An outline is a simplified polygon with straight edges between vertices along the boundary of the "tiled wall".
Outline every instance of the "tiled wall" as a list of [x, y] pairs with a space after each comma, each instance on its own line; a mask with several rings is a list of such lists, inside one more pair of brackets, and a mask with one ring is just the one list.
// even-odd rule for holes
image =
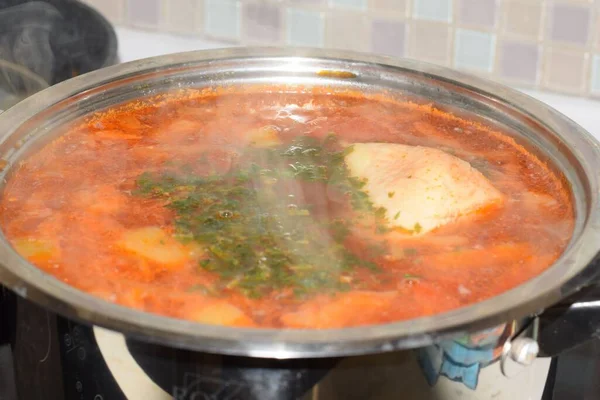
[[543, 88], [571, 94], [600, 97], [600, 0], [84, 0], [101, 10], [114, 24], [203, 36], [228, 42], [256, 45], [297, 45], [349, 49], [419, 59], [465, 70], [518, 86]]

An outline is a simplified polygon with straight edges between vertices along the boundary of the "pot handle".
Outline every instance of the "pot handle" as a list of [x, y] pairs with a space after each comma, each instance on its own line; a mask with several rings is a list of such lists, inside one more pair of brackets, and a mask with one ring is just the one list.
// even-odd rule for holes
[[539, 355], [545, 357], [553, 357], [592, 340], [600, 338], [600, 256], [597, 255], [580, 277], [576, 278], [578, 287], [584, 286], [573, 294], [555, 305], [543, 311], [538, 317], [538, 327], [537, 340], [540, 350]]

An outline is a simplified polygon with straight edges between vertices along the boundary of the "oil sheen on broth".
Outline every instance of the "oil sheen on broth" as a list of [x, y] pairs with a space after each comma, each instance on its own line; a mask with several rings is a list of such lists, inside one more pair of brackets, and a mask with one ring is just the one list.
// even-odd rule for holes
[[0, 210], [2, 228], [16, 250], [44, 271], [73, 286], [111, 302], [149, 312], [211, 324], [235, 326], [293, 328], [331, 328], [383, 323], [439, 313], [489, 298], [530, 279], [551, 265], [564, 249], [572, 233], [574, 217], [567, 183], [502, 132], [426, 106], [352, 92], [329, 93], [327, 89], [295, 90], [278, 87], [249, 87], [224, 90], [190, 90], [126, 104], [93, 115], [68, 128], [64, 134], [24, 161], [6, 186]]

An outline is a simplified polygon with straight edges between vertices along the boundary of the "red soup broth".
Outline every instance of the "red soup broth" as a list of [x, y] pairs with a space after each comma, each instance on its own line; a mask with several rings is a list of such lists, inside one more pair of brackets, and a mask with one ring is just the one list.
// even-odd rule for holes
[[[124, 104], [90, 116], [67, 128], [65, 133], [22, 162], [7, 184], [0, 205], [1, 226], [13, 246], [34, 265], [73, 287], [118, 304], [148, 312], [205, 323], [234, 326], [316, 329], [386, 323], [444, 312], [495, 296], [540, 274], [556, 260], [567, 245], [573, 230], [574, 214], [567, 183], [557, 173], [500, 130], [421, 104], [353, 92], [306, 91], [275, 87], [228, 90], [188, 90]], [[385, 227], [385, 220], [369, 225], [371, 206], [358, 213], [349, 200], [352, 191], [361, 192], [360, 185], [345, 175], [342, 154], [349, 145], [365, 142], [380, 142], [435, 147], [468, 162], [490, 181], [507, 199], [502, 206], [453, 221], [423, 235], [413, 236]], [[351, 188], [330, 184], [335, 167]], [[327, 146], [327, 153], [314, 165], [305, 161]]]

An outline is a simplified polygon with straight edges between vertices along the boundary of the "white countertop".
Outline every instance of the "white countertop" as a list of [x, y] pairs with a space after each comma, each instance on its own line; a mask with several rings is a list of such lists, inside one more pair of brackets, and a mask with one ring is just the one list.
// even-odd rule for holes
[[[119, 43], [119, 55], [121, 62], [125, 62], [143, 58], [179, 52], [227, 47], [232, 46], [223, 43], [199, 38], [163, 33], [159, 33], [120, 27], [115, 27]], [[600, 139], [600, 101], [531, 90], [521, 90], [525, 93], [544, 102], [567, 116]]]

